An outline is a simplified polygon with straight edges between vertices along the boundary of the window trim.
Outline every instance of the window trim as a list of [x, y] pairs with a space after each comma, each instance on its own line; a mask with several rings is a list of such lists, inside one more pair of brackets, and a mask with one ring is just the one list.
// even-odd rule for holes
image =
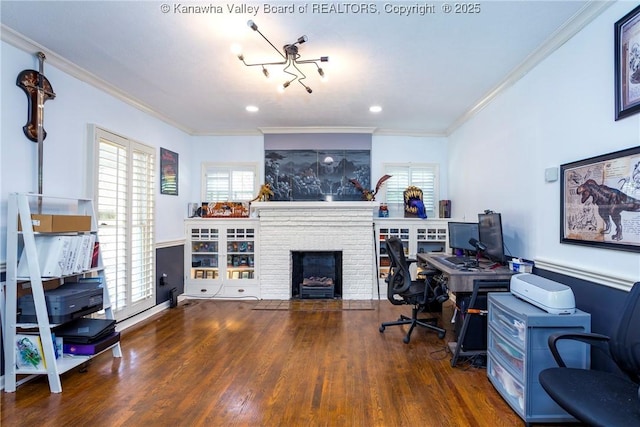
[[[207, 200], [207, 174], [208, 170], [217, 168], [231, 170], [251, 170], [254, 175], [253, 189], [252, 194], [257, 194], [259, 187], [259, 163], [255, 162], [201, 162], [201, 200], [204, 202], [210, 202], [213, 200]], [[226, 200], [229, 201], [245, 201], [243, 200]]]
[[[428, 218], [439, 218], [439, 205], [438, 205], [440, 198], [440, 163], [417, 163], [409, 162], [407, 163], [395, 162], [393, 163], [384, 163], [382, 164], [385, 175], [386, 174], [394, 175], [390, 169], [395, 168], [406, 168], [410, 171], [413, 169], [432, 169], [434, 174], [433, 196], [434, 202], [433, 210], [428, 211], [433, 213]], [[404, 213], [404, 203], [388, 203], [388, 187], [385, 185], [384, 192], [384, 202], [391, 205], [397, 206]], [[414, 185], [410, 180], [409, 185]]]

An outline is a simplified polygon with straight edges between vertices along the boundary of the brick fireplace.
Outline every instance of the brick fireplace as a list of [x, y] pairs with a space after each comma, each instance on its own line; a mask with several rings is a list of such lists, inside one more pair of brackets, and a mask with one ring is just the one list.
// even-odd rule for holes
[[354, 300], [372, 299], [377, 293], [375, 274], [375, 250], [373, 238], [373, 212], [377, 205], [373, 202], [259, 202], [251, 204], [252, 214], [258, 216], [260, 222], [259, 245], [260, 279], [261, 295], [262, 299], [290, 299], [292, 295], [292, 252], [301, 251], [329, 251], [342, 253], [342, 298]]

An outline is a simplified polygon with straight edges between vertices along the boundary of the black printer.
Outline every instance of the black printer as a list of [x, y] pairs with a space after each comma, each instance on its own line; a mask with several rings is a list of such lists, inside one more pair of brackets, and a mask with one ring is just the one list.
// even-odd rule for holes
[[[62, 323], [99, 311], [103, 309], [103, 289], [101, 283], [97, 281], [80, 282], [66, 283], [55, 289], [45, 291], [44, 294], [50, 323]], [[32, 294], [21, 296], [18, 300], [18, 312], [17, 321], [23, 323], [35, 323], [37, 320], [34, 302]]]

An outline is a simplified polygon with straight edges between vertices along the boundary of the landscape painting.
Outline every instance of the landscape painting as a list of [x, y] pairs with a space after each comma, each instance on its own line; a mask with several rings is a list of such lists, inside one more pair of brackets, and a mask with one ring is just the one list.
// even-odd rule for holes
[[365, 188], [370, 188], [371, 176], [370, 165], [371, 161], [370, 150], [266, 150], [265, 155], [265, 182], [271, 185], [274, 195], [272, 201], [357, 201], [362, 200], [362, 193], [349, 181], [354, 178]]

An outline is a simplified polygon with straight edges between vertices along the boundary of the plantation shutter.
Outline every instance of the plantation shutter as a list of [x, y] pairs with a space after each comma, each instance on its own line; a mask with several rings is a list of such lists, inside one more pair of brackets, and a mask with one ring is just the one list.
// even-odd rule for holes
[[388, 205], [404, 206], [404, 201], [403, 194], [407, 187], [412, 186], [420, 188], [423, 193], [423, 201], [428, 217], [432, 218], [437, 217], [438, 183], [438, 170], [437, 165], [410, 165], [385, 165], [385, 173], [393, 176], [385, 182], [386, 192], [386, 201]]
[[252, 200], [256, 191], [255, 185], [256, 181], [256, 165], [204, 165], [203, 169], [204, 173], [203, 180], [205, 192], [203, 200], [207, 202], [236, 201], [247, 201]]
[[96, 203], [98, 214], [98, 231], [107, 284], [111, 296], [112, 308], [117, 319], [124, 319], [153, 306], [155, 302], [154, 293], [154, 277], [155, 263], [154, 236], [155, 150], [151, 147], [146, 146], [97, 128], [96, 133], [98, 165]]

